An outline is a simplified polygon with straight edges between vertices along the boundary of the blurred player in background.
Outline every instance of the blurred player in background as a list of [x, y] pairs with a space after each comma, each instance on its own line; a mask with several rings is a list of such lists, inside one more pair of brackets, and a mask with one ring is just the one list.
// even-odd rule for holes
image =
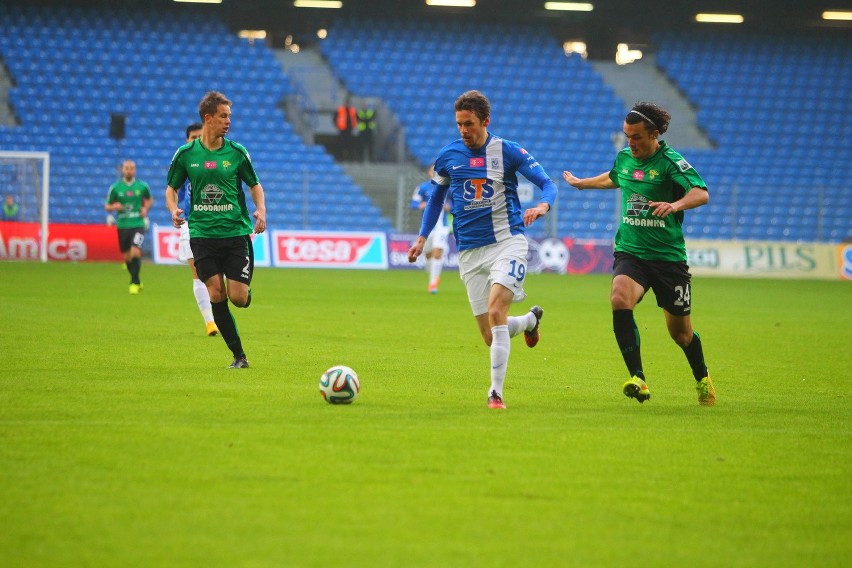
[[624, 394], [642, 403], [650, 398], [641, 361], [639, 332], [632, 312], [649, 289], [653, 290], [659, 307], [663, 308], [669, 335], [683, 350], [694, 374], [699, 404], [707, 406], [715, 405], [715, 390], [706, 366], [700, 337], [691, 324], [691, 276], [689, 272], [682, 226], [685, 211], [705, 204], [710, 200], [706, 185], [692, 166], [678, 153], [659, 138], [667, 129], [672, 116], [654, 103], [638, 103], [626, 116], [623, 127], [629, 146], [620, 151], [611, 170], [594, 177], [581, 179], [568, 171], [563, 172], [564, 179], [577, 189], [621, 189], [622, 217], [615, 239], [611, 302], [614, 334], [631, 378], [623, 386]]
[[[228, 305], [228, 299], [237, 307], [248, 307], [251, 302], [251, 282], [254, 266], [251, 232], [261, 234], [266, 228], [266, 213], [264, 192], [245, 147], [225, 137], [231, 125], [231, 102], [222, 93], [211, 91], [204, 96], [199, 105], [199, 115], [203, 121], [201, 137], [180, 147], [173, 157], [167, 178], [166, 201], [174, 226], [178, 228], [187, 221], [182, 216], [184, 212], [178, 205], [177, 190], [188, 179], [191, 184], [188, 218], [192, 221], [190, 225], [190, 243], [198, 276], [207, 286], [215, 323], [234, 358], [230, 368], [248, 368], [249, 364], [235, 322]], [[255, 207], [254, 228], [247, 208], [243, 182], [248, 187]]]
[[[524, 332], [527, 346], [534, 347], [540, 339], [539, 323], [544, 311], [536, 305], [524, 316], [508, 317], [511, 304], [526, 299], [523, 287], [526, 274], [528, 244], [523, 229], [548, 212], [557, 195], [556, 186], [536, 160], [518, 144], [490, 134], [487, 129], [490, 122], [490, 101], [479, 91], [467, 91], [454, 102], [455, 118], [461, 137], [443, 148], [435, 161], [434, 189], [425, 208], [419, 236], [409, 251], [409, 261], [414, 262], [422, 254], [427, 237], [434, 228], [443, 209], [447, 193], [451, 194], [454, 232], [458, 247], [460, 275], [465, 284], [470, 304], [483, 340], [490, 348], [490, 370], [491, 382], [488, 394], [488, 408], [504, 408], [503, 391], [510, 351], [510, 338]], [[517, 192], [517, 176], [518, 172], [542, 189], [540, 203], [522, 212]]]
[[14, 221], [18, 220], [19, 216], [19, 205], [17, 204], [13, 195], [7, 195], [3, 206], [2, 215], [2, 220], [7, 221]]
[[142, 181], [136, 179], [136, 163], [131, 160], [125, 160], [122, 165], [122, 179], [112, 185], [109, 191], [105, 206], [105, 211], [116, 214], [116, 223], [119, 246], [131, 278], [129, 288], [129, 294], [138, 294], [143, 288], [140, 278], [142, 252], [141, 248], [144, 241], [147, 213], [154, 202], [148, 185]]
[[[448, 249], [449, 229], [446, 213], [450, 212], [450, 203], [448, 199], [444, 204], [435, 227], [429, 234], [424, 244], [423, 251], [426, 256], [426, 269], [429, 274], [428, 293], [437, 294], [443, 266], [443, 255]], [[434, 176], [434, 170], [431, 166], [428, 171], [429, 179], [418, 185], [412, 196], [411, 207], [423, 211], [434, 188], [431, 178]]]
[[[205, 322], [207, 336], [214, 336], [219, 332], [214, 319], [209, 294], [205, 284], [198, 277], [190, 244], [190, 236], [188, 218], [190, 207], [190, 200], [191, 186], [188, 179], [180, 188], [177, 196], [179, 208], [183, 211], [186, 222], [180, 225], [180, 234], [178, 258], [180, 262], [188, 264], [191, 270], [193, 278], [193, 290], [197, 305]], [[193, 123], [186, 128], [186, 143], [189, 143], [201, 137], [202, 127], [201, 123]]]

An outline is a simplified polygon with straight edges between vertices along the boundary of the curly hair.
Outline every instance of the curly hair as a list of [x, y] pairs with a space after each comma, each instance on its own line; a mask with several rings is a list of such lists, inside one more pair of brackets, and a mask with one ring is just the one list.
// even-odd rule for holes
[[484, 94], [476, 90], [471, 90], [464, 93], [457, 98], [454, 105], [455, 112], [462, 111], [468, 111], [473, 112], [482, 122], [490, 116], [490, 102]]
[[644, 122], [649, 132], [652, 132], [657, 129], [661, 134], [666, 132], [672, 116], [665, 110], [654, 103], [648, 102], [640, 102], [635, 104], [625, 118], [626, 124], [636, 124], [640, 122]]

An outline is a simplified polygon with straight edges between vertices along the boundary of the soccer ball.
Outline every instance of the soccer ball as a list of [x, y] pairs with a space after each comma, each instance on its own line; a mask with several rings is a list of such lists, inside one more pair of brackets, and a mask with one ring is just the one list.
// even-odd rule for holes
[[349, 367], [341, 365], [337, 365], [330, 368], [322, 374], [319, 383], [319, 389], [324, 399], [331, 404], [350, 404], [356, 399], [360, 391], [360, 383], [357, 375], [355, 371]]

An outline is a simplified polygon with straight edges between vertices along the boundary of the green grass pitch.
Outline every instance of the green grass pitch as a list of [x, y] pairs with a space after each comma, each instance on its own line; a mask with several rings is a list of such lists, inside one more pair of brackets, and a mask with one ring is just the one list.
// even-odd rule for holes
[[[242, 371], [225, 369], [232, 359], [221, 338], [204, 337], [187, 267], [143, 265], [143, 294], [127, 294], [127, 273], [117, 264], [22, 263], [0, 262], [0, 566], [245, 566], [513, 566], [848, 566], [852, 558], [852, 449], [848, 400], [852, 338], [852, 287], [849, 283], [695, 278], [693, 285], [694, 318], [717, 389], [717, 407], [699, 407], [686, 359], [665, 331], [663, 315], [651, 294], [636, 310], [652, 400], [642, 406], [620, 394], [626, 373], [611, 332], [608, 276], [530, 275], [526, 287], [530, 298], [512, 309], [518, 315], [537, 302], [545, 308], [540, 345], [532, 350], [514, 338], [505, 392], [506, 412], [487, 409], [488, 350], [481, 342], [457, 273], [445, 273], [440, 295], [428, 296], [423, 272], [257, 269], [252, 307], [234, 312], [252, 368]], [[320, 373], [333, 364], [348, 364], [359, 373], [363, 392], [351, 407], [324, 404], [317, 388]]]

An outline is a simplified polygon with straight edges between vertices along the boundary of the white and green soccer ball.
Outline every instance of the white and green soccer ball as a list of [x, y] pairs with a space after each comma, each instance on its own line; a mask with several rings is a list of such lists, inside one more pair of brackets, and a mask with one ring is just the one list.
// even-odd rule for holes
[[350, 404], [356, 399], [360, 391], [360, 382], [356, 373], [352, 368], [342, 365], [338, 365], [330, 368], [321, 375], [319, 383], [319, 389], [324, 399], [331, 404]]

